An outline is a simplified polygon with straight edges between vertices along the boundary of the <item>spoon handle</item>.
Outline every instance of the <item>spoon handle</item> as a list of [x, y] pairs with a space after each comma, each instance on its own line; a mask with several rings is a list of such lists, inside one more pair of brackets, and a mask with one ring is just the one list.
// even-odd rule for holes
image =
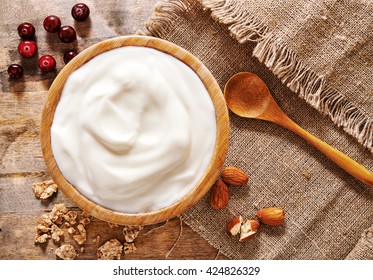
[[295, 133], [304, 139], [316, 148], [336, 164], [343, 169], [348, 173], [357, 179], [371, 187], [373, 187], [373, 173], [357, 162], [345, 154], [314, 136], [302, 128], [292, 120], [286, 116], [279, 124]]

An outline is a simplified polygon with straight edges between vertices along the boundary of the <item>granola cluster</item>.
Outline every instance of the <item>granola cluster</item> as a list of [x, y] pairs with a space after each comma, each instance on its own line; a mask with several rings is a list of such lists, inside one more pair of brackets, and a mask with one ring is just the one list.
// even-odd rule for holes
[[50, 180], [46, 181], [38, 183], [34, 183], [32, 187], [36, 197], [41, 199], [44, 200], [48, 198], [54, 194], [58, 189], [57, 185], [55, 184], [53, 180]]
[[123, 249], [123, 244], [122, 246], [121, 242], [116, 239], [111, 239], [98, 248], [97, 253], [97, 258], [100, 260], [109, 260], [120, 259]]
[[[106, 242], [98, 248], [97, 253], [97, 258], [100, 260], [109, 260], [120, 259], [121, 253], [127, 254], [132, 253], [136, 251], [136, 247], [134, 241], [137, 237], [139, 233], [143, 228], [142, 226], [124, 226], [122, 231], [124, 236], [125, 241], [122, 245], [121, 242], [116, 239], [112, 239]], [[120, 227], [118, 224], [108, 223], [110, 228], [115, 228]], [[98, 243], [101, 236], [97, 236], [95, 239]]]
[[[66, 233], [70, 234], [77, 243], [81, 245], [87, 240], [87, 233], [85, 227], [90, 221], [89, 215], [85, 213], [79, 215], [77, 211], [70, 211], [62, 202], [61, 204], [55, 204], [51, 212], [43, 214], [37, 222], [36, 230], [37, 234], [35, 239], [35, 243], [45, 243], [51, 239], [56, 243], [58, 243], [64, 238]], [[63, 259], [72, 259], [77, 256], [75, 248], [71, 245], [66, 244], [59, 247], [56, 251], [56, 255]], [[68, 251], [66, 254], [63, 252]], [[72, 253], [74, 250], [75, 254]]]
[[[87, 233], [86, 226], [91, 222], [91, 218], [87, 213], [69, 210], [63, 203], [59, 204], [55, 204], [51, 212], [43, 214], [37, 221], [35, 243], [42, 244], [48, 242], [51, 238], [55, 244], [59, 244], [64, 241], [65, 236], [71, 236], [81, 248], [77, 249], [72, 244], [63, 244], [55, 250], [55, 254], [61, 259], [68, 260], [72, 260], [79, 256], [79, 252], [82, 253], [86, 250], [83, 246], [87, 240]], [[122, 230], [125, 242], [122, 244], [118, 239], [111, 239], [103, 243], [97, 250], [97, 258], [101, 260], [107, 260], [120, 259], [122, 254], [128, 254], [134, 252], [136, 249], [134, 242], [138, 235], [143, 228], [142, 226], [123, 226]], [[32, 187], [37, 198], [46, 199], [52, 195], [57, 191], [57, 186], [52, 180], [39, 183], [35, 183]], [[111, 229], [122, 227], [119, 224], [107, 223]], [[101, 238], [98, 234], [93, 240], [93, 242], [99, 244]]]
[[64, 260], [73, 260], [76, 258], [77, 254], [75, 248], [71, 245], [69, 244], [65, 244], [56, 249], [55, 254], [60, 258]]

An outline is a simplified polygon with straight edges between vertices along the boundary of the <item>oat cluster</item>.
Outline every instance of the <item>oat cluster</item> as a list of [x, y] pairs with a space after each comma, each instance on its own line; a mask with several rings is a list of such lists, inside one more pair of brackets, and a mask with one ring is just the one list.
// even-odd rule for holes
[[36, 197], [41, 199], [44, 200], [48, 198], [54, 194], [58, 189], [57, 185], [55, 184], [53, 180], [49, 180], [47, 181], [36, 183], [33, 184], [32, 188], [34, 192]]
[[[84, 245], [87, 240], [87, 231], [86, 227], [91, 221], [90, 215], [84, 212], [70, 210], [62, 203], [60, 204], [55, 204], [51, 212], [43, 214], [37, 221], [35, 244], [42, 244], [47, 242], [52, 239], [54, 243], [62, 245], [55, 250], [55, 254], [61, 259], [68, 260], [73, 260], [85, 251]], [[97, 250], [97, 258], [101, 260], [107, 260], [120, 259], [122, 254], [128, 254], [134, 252], [136, 249], [134, 242], [140, 232], [144, 228], [141, 226], [123, 226], [122, 230], [125, 242], [121, 243], [118, 239], [111, 239], [103, 243]], [[37, 198], [42, 199], [47, 199], [57, 191], [57, 185], [51, 180], [33, 184], [32, 188]], [[70, 244], [61, 244], [69, 234], [74, 239], [79, 247], [79, 249]], [[122, 226], [108, 222], [109, 228], [118, 228]], [[93, 240], [93, 242], [99, 244], [101, 238], [98, 234]]]

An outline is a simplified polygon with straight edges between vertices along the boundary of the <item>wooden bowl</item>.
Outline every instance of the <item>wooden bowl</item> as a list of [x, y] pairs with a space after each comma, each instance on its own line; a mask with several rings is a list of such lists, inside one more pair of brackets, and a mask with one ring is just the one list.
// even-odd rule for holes
[[[195, 204], [206, 194], [219, 175], [226, 156], [229, 138], [229, 119], [226, 104], [219, 86], [213, 76], [203, 64], [195, 57], [190, 53], [178, 46], [167, 41], [151, 37], [141, 36], [125, 36], [104, 41], [94, 45], [83, 51], [72, 60], [63, 68], [55, 79], [49, 90], [47, 98], [42, 114], [41, 128], [40, 137], [43, 156], [52, 178], [62, 192], [74, 203], [85, 212], [99, 219], [116, 224], [131, 225], [141, 225], [158, 223], [174, 217], [182, 213]], [[51, 128], [54, 118], [54, 114], [62, 92], [65, 83], [70, 74], [92, 58], [106, 51], [123, 46], [139, 46], [152, 48], [171, 55], [188, 65], [199, 77], [205, 86], [210, 96], [215, 108], [216, 123], [217, 127], [216, 138], [216, 142], [212, 157], [207, 169], [203, 177], [195, 187], [185, 196], [180, 200], [172, 205], [158, 210], [149, 212], [132, 214], [115, 211], [101, 206], [93, 202], [83, 195], [72, 185], [66, 180], [59, 169], [52, 152], [51, 141]]]

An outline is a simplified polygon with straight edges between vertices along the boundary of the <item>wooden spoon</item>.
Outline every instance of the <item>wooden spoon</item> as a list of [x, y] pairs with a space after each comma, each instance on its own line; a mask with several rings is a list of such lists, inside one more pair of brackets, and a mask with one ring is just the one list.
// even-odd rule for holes
[[362, 182], [373, 188], [373, 173], [343, 153], [315, 137], [303, 129], [288, 117], [281, 109], [275, 101], [265, 83], [255, 74], [247, 72], [242, 72], [236, 74], [230, 78], [225, 87], [224, 92], [225, 97], [228, 107], [236, 114], [242, 117], [266, 120], [282, 126], [292, 131], [307, 141], [344, 170]]

